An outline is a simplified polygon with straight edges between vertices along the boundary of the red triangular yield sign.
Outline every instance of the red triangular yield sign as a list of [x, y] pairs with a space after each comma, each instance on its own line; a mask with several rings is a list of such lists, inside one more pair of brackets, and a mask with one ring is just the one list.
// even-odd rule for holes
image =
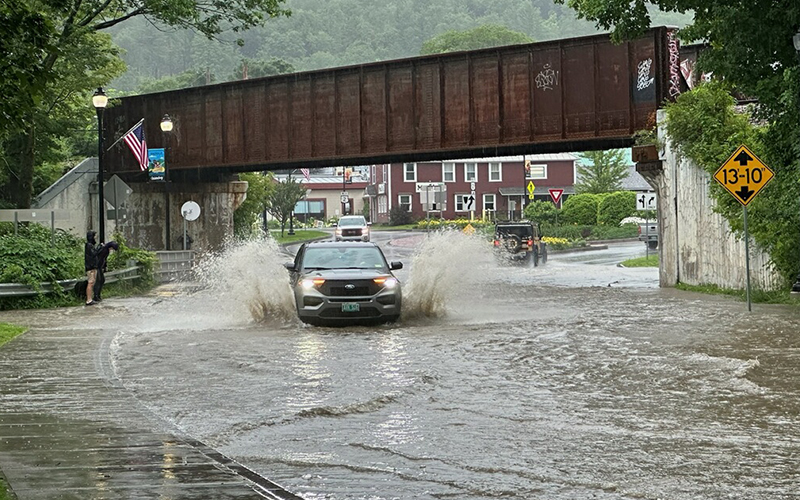
[[563, 189], [549, 189], [549, 193], [554, 204], [558, 205], [560, 201], [562, 195], [564, 191]]

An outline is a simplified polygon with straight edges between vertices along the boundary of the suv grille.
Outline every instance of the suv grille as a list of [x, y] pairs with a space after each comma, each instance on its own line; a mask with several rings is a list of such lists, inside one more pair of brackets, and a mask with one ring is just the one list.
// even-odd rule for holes
[[[358, 296], [370, 296], [376, 294], [380, 290], [380, 286], [371, 280], [341, 280], [337, 281], [326, 281], [320, 288], [320, 292], [325, 295], [334, 297], [339, 296], [349, 297]], [[353, 288], [350, 288], [346, 285], [353, 285]]]
[[361, 236], [362, 234], [362, 229], [358, 228], [360, 229], [343, 229], [342, 232], [342, 236]]

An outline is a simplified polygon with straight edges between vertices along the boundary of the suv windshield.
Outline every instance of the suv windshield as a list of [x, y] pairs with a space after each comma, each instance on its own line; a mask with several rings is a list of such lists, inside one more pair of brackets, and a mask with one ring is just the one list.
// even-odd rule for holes
[[368, 247], [351, 248], [345, 247], [311, 247], [306, 249], [303, 259], [302, 267], [306, 269], [361, 269], [384, 270], [388, 269], [386, 262], [380, 250], [376, 247]]
[[364, 217], [343, 217], [339, 220], [338, 225], [340, 227], [361, 227], [367, 225], [366, 221]]

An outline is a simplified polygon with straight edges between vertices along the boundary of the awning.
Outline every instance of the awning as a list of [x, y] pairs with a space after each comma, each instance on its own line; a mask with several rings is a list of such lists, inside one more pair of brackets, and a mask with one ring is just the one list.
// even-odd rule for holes
[[499, 190], [500, 195], [505, 196], [520, 196], [525, 195], [525, 188], [521, 187], [500, 187]]

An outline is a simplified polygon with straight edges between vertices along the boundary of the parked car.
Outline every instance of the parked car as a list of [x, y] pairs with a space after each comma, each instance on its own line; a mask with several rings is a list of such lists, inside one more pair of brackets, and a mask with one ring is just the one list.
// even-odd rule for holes
[[517, 221], [513, 222], [496, 222], [493, 242], [495, 251], [499, 258], [513, 262], [519, 261], [525, 264], [532, 264], [537, 267], [540, 262], [544, 264], [547, 260], [547, 246], [541, 239], [538, 223], [529, 221]]
[[368, 242], [346, 242], [318, 241], [303, 244], [298, 251], [294, 261], [284, 264], [289, 271], [298, 316], [301, 321], [311, 324], [345, 325], [349, 324], [394, 322], [400, 317], [402, 303], [401, 285], [391, 271], [403, 268], [402, 262], [387, 262], [382, 251], [376, 244]]
[[650, 249], [657, 249], [659, 240], [658, 237], [658, 226], [657, 222], [648, 222], [639, 224], [639, 234], [638, 239], [646, 243]]
[[359, 241], [370, 242], [370, 230], [369, 225], [364, 216], [355, 216], [342, 216], [337, 223], [334, 237], [335, 241]]

